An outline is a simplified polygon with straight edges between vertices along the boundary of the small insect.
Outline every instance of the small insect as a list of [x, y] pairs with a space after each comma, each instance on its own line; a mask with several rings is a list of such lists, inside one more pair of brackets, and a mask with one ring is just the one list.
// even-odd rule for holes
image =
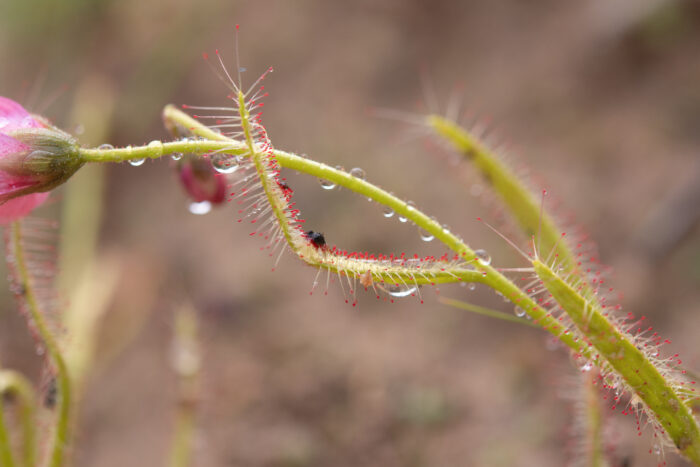
[[288, 185], [286, 181], [278, 181], [277, 183], [280, 188], [284, 191], [290, 191], [291, 189], [289, 185]]
[[325, 239], [322, 233], [311, 231], [306, 232], [306, 236], [314, 247], [318, 248], [325, 247], [326, 243]]

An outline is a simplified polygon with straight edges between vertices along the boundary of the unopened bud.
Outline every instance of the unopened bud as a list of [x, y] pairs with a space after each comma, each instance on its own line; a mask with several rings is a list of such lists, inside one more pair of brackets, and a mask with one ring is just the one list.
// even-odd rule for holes
[[0, 97], [0, 223], [21, 217], [45, 200], [46, 195], [36, 195], [48, 191], [64, 182], [84, 164], [80, 156], [78, 143], [73, 137], [49, 124], [39, 117], [32, 116], [23, 108], [12, 100]]

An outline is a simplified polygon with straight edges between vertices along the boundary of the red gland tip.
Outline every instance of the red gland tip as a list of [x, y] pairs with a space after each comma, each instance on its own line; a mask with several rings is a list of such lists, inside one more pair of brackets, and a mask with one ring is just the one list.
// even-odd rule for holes
[[181, 107], [184, 109], [188, 109], [189, 107], [190, 106], [186, 104], [182, 104]]
[[479, 217], [475, 218], [479, 221], [482, 221], [481, 217]]
[[238, 30], [240, 26], [241, 25], [237, 24], [235, 26], [236, 30]]
[[202, 56], [204, 60], [208, 60], [209, 58], [209, 57], [208, 53], [204, 52], [203, 51]]

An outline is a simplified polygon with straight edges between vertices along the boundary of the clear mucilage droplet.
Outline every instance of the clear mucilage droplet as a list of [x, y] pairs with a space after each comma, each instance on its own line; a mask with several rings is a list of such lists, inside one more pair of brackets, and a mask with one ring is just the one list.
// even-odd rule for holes
[[194, 202], [190, 203], [188, 208], [190, 213], [197, 215], [203, 215], [209, 213], [213, 207], [209, 201], [202, 201], [200, 202]]
[[479, 249], [474, 252], [477, 260], [481, 264], [486, 266], [490, 265], [491, 261], [491, 257], [490, 256], [486, 251], [487, 250]]
[[319, 183], [322, 188], [326, 190], [331, 190], [335, 188], [336, 184], [328, 180], [324, 179], [319, 179]]

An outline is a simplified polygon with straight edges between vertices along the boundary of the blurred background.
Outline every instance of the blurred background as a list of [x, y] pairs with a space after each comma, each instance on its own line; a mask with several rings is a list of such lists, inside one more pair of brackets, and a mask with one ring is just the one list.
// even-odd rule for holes
[[[690, 368], [700, 369], [700, 234], [700, 3], [690, 0], [539, 1], [279, 1], [1, 0], [0, 11], [0, 93], [42, 113], [89, 145], [128, 145], [169, 138], [159, 117], [164, 104], [221, 105], [228, 93], [201, 58], [218, 48], [233, 68], [235, 23], [241, 24], [240, 53], [247, 83], [273, 65], [263, 120], [275, 146], [333, 165], [364, 168], [369, 180], [417, 204], [475, 247], [488, 249], [496, 266], [523, 266], [504, 242], [473, 219], [480, 216], [515, 236], [494, 197], [487, 193], [469, 166], [423, 138], [415, 137], [410, 125], [371, 116], [373, 107], [421, 113], [434, 92], [443, 112], [450, 101], [475, 118], [491, 122], [495, 141], [509, 142], [511, 163], [531, 173], [533, 186], [553, 194], [549, 206], [571, 225], [582, 226], [599, 245], [602, 261], [613, 268], [612, 286], [623, 292], [624, 309], [647, 317]], [[86, 168], [55, 193], [38, 215], [63, 220], [61, 297], [76, 323], [90, 322], [81, 313], [100, 317], [90, 370], [86, 374], [73, 457], [77, 466], [163, 466], [168, 458], [179, 388], [172, 361], [175, 310], [188, 303], [197, 311], [202, 358], [194, 456], [196, 466], [560, 466], [570, 463], [577, 438], [571, 398], [576, 394], [576, 371], [563, 350], [552, 350], [543, 331], [470, 314], [438, 304], [436, 294], [512, 311], [489, 290], [447, 286], [422, 289], [424, 305], [411, 297], [390, 304], [363, 293], [356, 309], [345, 304], [337, 283], [324, 294], [308, 295], [316, 273], [288, 253], [273, 273], [273, 262], [226, 205], [203, 216], [192, 215], [169, 160]], [[287, 173], [307, 226], [342, 248], [387, 253], [443, 254], [438, 244], [422, 242], [415, 227], [382, 216], [380, 207], [344, 190], [322, 190], [317, 180]], [[0, 356], [3, 366], [21, 370], [41, 387], [48, 385], [39, 355], [6, 287], [0, 294]], [[656, 466], [649, 433], [639, 438], [631, 418], [611, 415], [611, 441], [616, 465]], [[685, 465], [673, 453], [667, 465]]]

